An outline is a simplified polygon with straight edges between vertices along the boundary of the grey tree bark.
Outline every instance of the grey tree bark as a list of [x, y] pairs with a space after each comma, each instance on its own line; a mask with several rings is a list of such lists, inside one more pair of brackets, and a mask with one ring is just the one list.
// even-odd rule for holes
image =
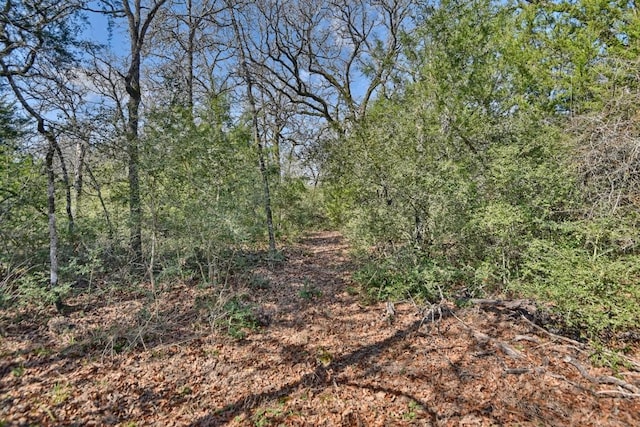
[[246, 91], [252, 123], [252, 129], [254, 142], [258, 153], [259, 166], [263, 184], [263, 194], [269, 242], [269, 252], [273, 255], [276, 251], [276, 245], [273, 220], [270, 189], [263, 144], [260, 137], [260, 129], [258, 115], [257, 103], [253, 91], [253, 78], [247, 62], [246, 47], [244, 34], [237, 21], [233, 3], [229, 0], [227, 0], [229, 11], [237, 45], [240, 64], [240, 70], [243, 79], [246, 85]]
[[142, 238], [142, 212], [140, 188], [139, 165], [140, 161], [139, 144], [140, 109], [142, 101], [141, 78], [142, 52], [150, 26], [158, 12], [168, 0], [156, 0], [147, 5], [143, 5], [141, 0], [124, 0], [117, 2], [106, 0], [101, 1], [102, 8], [101, 12], [113, 17], [123, 17], [127, 20], [130, 51], [129, 65], [124, 76], [125, 89], [128, 95], [126, 124], [125, 126], [129, 192], [129, 221], [130, 245], [133, 256], [132, 267], [140, 269], [143, 257]]
[[[45, 159], [47, 182], [47, 207], [49, 242], [49, 286], [51, 291], [55, 293], [58, 282], [58, 242], [55, 186], [56, 176], [54, 160], [57, 154], [60, 160], [67, 189], [67, 212], [69, 219], [69, 226], [73, 230], [74, 219], [72, 213], [69, 180], [57, 135], [50, 123], [44, 118], [47, 111], [40, 101], [39, 90], [65, 91], [64, 85], [49, 72], [73, 64], [73, 56], [70, 47], [74, 42], [72, 20], [80, 5], [76, 1], [60, 2], [49, 0], [41, 0], [28, 2], [7, 0], [4, 5], [0, 14], [0, 78], [4, 78], [19, 104], [35, 121], [37, 131], [47, 143]], [[54, 301], [59, 311], [64, 308], [59, 294]]]

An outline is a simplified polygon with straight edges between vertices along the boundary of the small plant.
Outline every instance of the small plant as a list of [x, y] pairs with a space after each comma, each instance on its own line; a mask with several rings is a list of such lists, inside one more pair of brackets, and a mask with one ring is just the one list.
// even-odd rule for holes
[[319, 348], [317, 355], [317, 360], [323, 367], [327, 368], [331, 364], [333, 360], [333, 356], [330, 352], [323, 348]]
[[277, 252], [268, 255], [266, 259], [269, 264], [278, 264], [284, 262], [286, 259], [286, 255], [281, 251], [275, 251]]
[[70, 397], [71, 393], [71, 387], [67, 384], [56, 383], [52, 389], [50, 394], [51, 398], [52, 405], [58, 405], [63, 403]]
[[14, 377], [18, 378], [24, 375], [25, 370], [24, 366], [21, 365], [14, 368], [12, 368], [11, 373]]
[[184, 397], [189, 395], [193, 393], [193, 390], [188, 386], [182, 386], [178, 392], [178, 394], [182, 397]]
[[243, 302], [240, 297], [234, 297], [223, 305], [224, 315], [218, 322], [221, 326], [225, 326], [229, 335], [237, 339], [243, 339], [246, 335], [246, 329], [253, 330], [258, 329], [258, 324], [252, 305], [246, 302]]
[[419, 409], [419, 404], [413, 400], [411, 400], [408, 404], [408, 410], [402, 414], [402, 419], [406, 421], [410, 421], [415, 419], [417, 416], [417, 412]]
[[594, 350], [590, 357], [591, 362], [596, 366], [603, 367], [607, 367], [613, 370], [617, 374], [623, 368], [630, 369], [631, 367], [627, 361], [617, 353], [609, 350], [603, 345], [597, 341], [593, 341]]
[[31, 274], [20, 277], [18, 281], [18, 288], [20, 293], [17, 299], [24, 304], [33, 304], [37, 307], [44, 307], [49, 306], [60, 299], [64, 299], [71, 292], [71, 287], [69, 283], [61, 284], [52, 289], [48, 285], [48, 278], [44, 272], [36, 272]]
[[258, 408], [252, 417], [253, 425], [256, 427], [265, 427], [270, 425], [274, 425], [275, 422], [280, 421], [284, 418], [292, 414], [292, 411], [284, 411], [284, 408], [286, 401], [278, 401], [278, 407]]
[[322, 291], [320, 290], [306, 278], [303, 283], [303, 287], [299, 292], [299, 296], [303, 299], [307, 300], [311, 300], [322, 296]]
[[357, 296], [361, 293], [360, 292], [357, 287], [353, 286], [347, 286], [345, 289], [346, 293], [351, 296]]
[[40, 357], [44, 357], [49, 355], [53, 352], [51, 350], [44, 347], [39, 347], [35, 349], [34, 348], [33, 352], [36, 356]]

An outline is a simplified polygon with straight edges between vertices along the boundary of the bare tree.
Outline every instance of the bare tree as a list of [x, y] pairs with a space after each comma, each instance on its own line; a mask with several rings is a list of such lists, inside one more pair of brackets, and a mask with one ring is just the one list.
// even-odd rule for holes
[[577, 155], [574, 159], [582, 178], [585, 197], [592, 207], [590, 215], [595, 215], [601, 213], [614, 214], [620, 209], [626, 206], [635, 210], [640, 204], [640, 132], [637, 125], [640, 114], [637, 101], [640, 96], [640, 65], [638, 61], [617, 60], [611, 62], [611, 68], [618, 71], [619, 75], [625, 76], [625, 84], [619, 85], [612, 81], [607, 101], [600, 109], [572, 117], [572, 130], [577, 139]]
[[412, 4], [411, 0], [260, 0], [243, 9], [245, 22], [251, 22], [256, 29], [248, 34], [247, 61], [255, 69], [254, 74], [262, 76], [260, 84], [280, 92], [299, 106], [299, 113], [323, 118], [333, 128], [340, 133], [346, 132], [352, 124], [362, 119], [371, 101], [376, 94], [384, 92], [386, 85], [390, 83], [395, 70], [394, 65], [400, 53], [402, 31], [408, 23]]
[[194, 106], [197, 102], [198, 95], [219, 95], [218, 89], [211, 79], [215, 77], [219, 63], [229, 59], [229, 49], [223, 38], [219, 37], [219, 32], [223, 26], [220, 20], [221, 13], [225, 10], [226, 4], [220, 0], [185, 0], [173, 2], [173, 7], [161, 10], [152, 28], [155, 41], [153, 48], [149, 49], [148, 55], [156, 57], [162, 65], [161, 79], [169, 80], [173, 87], [170, 96], [177, 97], [193, 113]]

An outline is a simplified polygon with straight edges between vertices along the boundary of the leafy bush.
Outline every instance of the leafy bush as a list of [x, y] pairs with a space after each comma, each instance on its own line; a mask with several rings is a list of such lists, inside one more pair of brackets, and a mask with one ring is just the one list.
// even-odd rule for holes
[[38, 307], [43, 307], [53, 305], [59, 299], [64, 299], [71, 291], [71, 287], [68, 282], [62, 283], [52, 289], [48, 284], [48, 276], [42, 272], [38, 271], [26, 274], [17, 279], [18, 296], [17, 300], [22, 304], [34, 305]]
[[298, 294], [302, 299], [307, 300], [312, 300], [318, 298], [322, 296], [322, 291], [319, 289], [311, 282], [307, 279], [304, 279], [302, 288], [299, 290]]
[[581, 247], [572, 246], [566, 242], [557, 242], [549, 240], [533, 240], [525, 254], [520, 279], [512, 284], [512, 289], [521, 294], [551, 302], [554, 311], [561, 315], [567, 327], [585, 338], [594, 338], [606, 332], [615, 332], [631, 328], [637, 328], [640, 323], [640, 255], [630, 255], [598, 254]]
[[365, 290], [369, 298], [381, 300], [394, 299], [403, 299], [409, 297], [427, 300], [431, 302], [439, 301], [443, 297], [451, 296], [469, 277], [470, 270], [454, 268], [446, 264], [442, 264], [428, 258], [423, 254], [409, 249], [405, 249], [387, 257], [369, 259], [359, 270], [355, 272], [353, 277]]
[[223, 305], [224, 312], [223, 316], [218, 321], [218, 325], [225, 328], [228, 334], [237, 339], [245, 338], [247, 329], [254, 330], [258, 328], [259, 324], [258, 320], [255, 314], [253, 305], [245, 301], [241, 297], [237, 296], [231, 299]]

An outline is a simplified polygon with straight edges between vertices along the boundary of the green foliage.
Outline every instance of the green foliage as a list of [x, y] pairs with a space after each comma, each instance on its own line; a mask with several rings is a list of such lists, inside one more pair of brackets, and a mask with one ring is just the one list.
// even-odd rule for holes
[[[513, 292], [551, 302], [565, 323], [562, 327], [589, 338], [638, 325], [637, 228], [635, 175], [621, 172], [637, 169], [637, 108], [630, 98], [637, 97], [638, 80], [631, 67], [636, 31], [627, 24], [638, 20], [625, 4], [592, 1], [548, 3], [506, 4], [483, 0], [465, 1], [449, 0], [424, 7], [424, 21], [407, 44], [406, 60], [416, 67], [416, 78], [391, 97], [377, 100], [362, 123], [341, 142], [331, 146], [326, 200], [329, 217], [344, 227], [352, 242], [362, 248], [374, 246], [381, 250], [354, 275], [371, 298], [386, 299], [418, 295], [432, 301], [447, 295]], [[571, 129], [566, 113], [577, 114], [579, 131]]]
[[20, 365], [11, 369], [11, 375], [17, 378], [24, 376], [25, 370], [24, 366]]
[[[282, 239], [331, 224], [343, 227], [352, 244], [359, 250], [375, 249], [355, 275], [369, 300], [414, 297], [435, 301], [443, 297], [510, 292], [550, 301], [568, 328], [588, 338], [633, 327], [638, 321], [638, 203], [640, 199], [639, 108], [640, 17], [633, 2], [590, 0], [539, 2], [480, 0], [447, 0], [419, 4], [415, 30], [402, 36], [403, 54], [395, 78], [379, 86], [363, 117], [334, 125], [345, 133], [326, 132], [321, 141], [289, 141], [291, 162], [301, 143], [314, 154], [304, 161], [322, 177], [311, 186], [303, 177], [283, 173], [281, 146], [264, 141], [276, 233]], [[250, 273], [251, 267], [282, 261], [282, 252], [266, 257], [260, 251], [266, 241], [263, 186], [251, 127], [242, 113], [234, 121], [230, 95], [211, 97], [193, 109], [184, 107], [181, 94], [171, 93], [165, 106], [145, 110], [139, 139], [145, 274], [155, 282], [198, 281], [204, 289], [218, 289], [236, 274], [253, 289], [267, 289], [268, 279]], [[123, 155], [119, 131], [91, 128], [91, 153], [87, 160], [82, 200], [74, 209], [77, 230], [68, 234], [63, 203], [57, 202], [61, 287], [49, 290], [44, 272], [48, 253], [45, 180], [41, 155], [31, 150], [25, 123], [8, 103], [0, 102], [0, 303], [5, 304], [18, 300], [44, 305], [69, 292], [69, 283], [105, 276], [125, 285], [141, 279], [129, 273], [127, 155]], [[251, 306], [240, 298], [228, 300], [219, 295], [203, 302], [215, 323], [239, 337], [256, 323]], [[48, 49], [60, 48], [60, 62], [72, 59], [74, 19], [52, 24], [61, 33], [51, 34]], [[320, 296], [319, 289], [306, 282], [298, 294], [305, 300]], [[284, 139], [303, 134], [283, 123]], [[262, 129], [264, 140], [279, 139], [274, 130]], [[56, 184], [57, 201], [66, 200], [60, 180]], [[20, 1], [13, 14], [24, 13], [26, 6]], [[381, 51], [380, 44], [371, 51], [382, 62]], [[364, 65], [361, 72], [372, 73], [374, 68]], [[73, 161], [67, 163], [73, 176]]]
[[248, 280], [248, 284], [251, 289], [261, 290], [265, 290], [271, 288], [271, 283], [269, 279], [259, 274], [251, 274]]
[[326, 224], [325, 211], [323, 203], [323, 194], [319, 188], [310, 188], [303, 178], [297, 177], [284, 177], [272, 186], [273, 206], [275, 213], [275, 218], [277, 231], [280, 236], [295, 237], [308, 230], [321, 228]]
[[53, 288], [48, 285], [48, 275], [40, 271], [35, 271], [28, 274], [24, 274], [15, 280], [14, 284], [16, 294], [14, 300], [22, 304], [33, 305], [41, 308], [53, 305], [58, 298], [63, 298], [70, 294], [71, 288], [69, 283], [62, 283]]
[[283, 425], [278, 422], [285, 421], [288, 416], [294, 414], [292, 410], [284, 411], [285, 401], [283, 400], [277, 403], [279, 404], [276, 406], [266, 407], [260, 407], [255, 410], [251, 417], [251, 421], [255, 427], [263, 427], [275, 425]]
[[322, 291], [319, 289], [312, 283], [308, 279], [304, 279], [302, 288], [301, 288], [298, 293], [301, 298], [305, 300], [312, 300], [318, 298], [322, 296]]
[[333, 201], [332, 216], [344, 218], [350, 238], [363, 246], [389, 242], [411, 254], [410, 263], [403, 253], [362, 281], [367, 282], [380, 273], [379, 296], [401, 295], [421, 287], [429, 300], [436, 297], [435, 288], [446, 290], [456, 281], [448, 277], [471, 278], [468, 287], [496, 290], [505, 285], [516, 272], [528, 239], [546, 233], [541, 224], [552, 219], [555, 212], [568, 206], [573, 179], [568, 168], [564, 167], [565, 155], [558, 130], [542, 120], [542, 112], [534, 105], [520, 104], [516, 86], [509, 84], [520, 77], [509, 61], [509, 35], [515, 32], [516, 20], [507, 11], [487, 1], [470, 2], [447, 1], [430, 11], [429, 18], [418, 32], [420, 40], [415, 58], [425, 55], [434, 59], [422, 65], [419, 82], [407, 86], [404, 92], [394, 99], [377, 101], [363, 124], [345, 141], [334, 148], [332, 155]]
[[613, 370], [617, 375], [622, 369], [627, 370], [634, 369], [628, 359], [624, 358], [620, 353], [607, 349], [602, 343], [596, 341], [592, 344], [594, 349], [592, 353], [589, 357], [591, 361], [595, 366], [606, 367]]
[[454, 268], [445, 264], [440, 264], [433, 260], [412, 250], [405, 249], [383, 258], [375, 258], [365, 263], [353, 276], [354, 280], [362, 285], [367, 297], [378, 300], [403, 299], [410, 297], [436, 302], [445, 297], [450, 297], [456, 289], [457, 285], [465, 282], [469, 273], [463, 270]]
[[52, 388], [49, 394], [50, 401], [51, 405], [55, 406], [60, 405], [67, 401], [70, 397], [73, 390], [71, 384], [61, 383], [56, 383]]
[[46, 241], [46, 223], [42, 221], [46, 203], [44, 188], [46, 184], [41, 172], [42, 165], [40, 159], [19, 148], [21, 140], [25, 135], [24, 130], [25, 121], [18, 117], [13, 108], [0, 102], [0, 224], [0, 263], [13, 264], [35, 264], [45, 261], [47, 254], [42, 248]]
[[524, 256], [521, 278], [513, 284], [513, 289], [526, 295], [553, 302], [555, 311], [561, 315], [568, 328], [577, 331], [585, 338], [594, 338], [605, 332], [615, 332], [636, 327], [640, 322], [640, 312], [638, 308], [640, 301], [640, 257], [636, 255], [618, 255], [611, 253], [604, 254], [581, 247], [570, 241], [533, 240], [530, 244]]
[[237, 296], [225, 303], [223, 307], [224, 311], [223, 317], [218, 321], [218, 325], [225, 328], [227, 333], [234, 338], [241, 339], [246, 336], [246, 330], [253, 330], [257, 329], [259, 325], [254, 312], [254, 307], [249, 303], [243, 300], [241, 297]]
[[225, 255], [229, 248], [258, 243], [265, 238], [264, 216], [261, 209], [261, 189], [255, 153], [250, 144], [249, 134], [242, 124], [234, 125], [229, 121], [224, 99], [213, 100], [209, 108], [201, 113], [211, 121], [195, 124], [190, 114], [179, 107], [154, 112], [149, 123], [148, 135], [143, 146], [142, 167], [144, 203], [146, 213], [147, 247], [154, 247], [160, 268], [181, 276], [180, 265], [189, 260], [194, 273], [200, 274], [205, 281], [214, 283], [222, 280], [228, 265]]

